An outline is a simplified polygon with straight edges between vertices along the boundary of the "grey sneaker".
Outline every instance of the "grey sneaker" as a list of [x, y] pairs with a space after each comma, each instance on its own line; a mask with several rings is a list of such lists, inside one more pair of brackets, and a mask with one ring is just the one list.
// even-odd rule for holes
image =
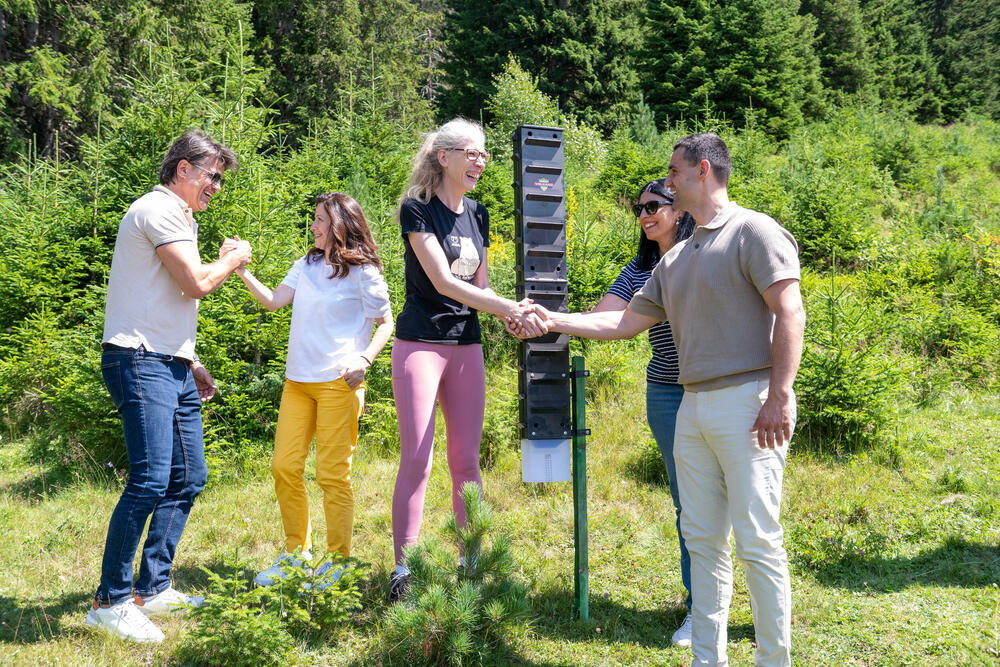
[[159, 643], [163, 641], [165, 635], [139, 609], [132, 600], [128, 600], [106, 608], [94, 606], [87, 614], [85, 620], [89, 626], [103, 630], [113, 636], [130, 641]]
[[672, 636], [672, 643], [677, 646], [686, 647], [690, 647], [692, 638], [692, 617], [690, 613], [688, 613], [683, 620], [679, 627]]
[[288, 577], [281, 565], [288, 565], [296, 567], [305, 567], [312, 558], [311, 552], [303, 551], [299, 553], [285, 552], [279, 556], [269, 568], [257, 574], [254, 580], [255, 584], [263, 587], [270, 586]]
[[166, 614], [186, 611], [190, 607], [200, 607], [203, 603], [205, 598], [198, 596], [189, 596], [178, 591], [171, 586], [152, 597], [144, 599], [137, 595], [133, 599], [134, 604], [145, 616], [150, 617]]
[[[327, 561], [318, 567], [313, 576], [313, 581], [317, 590], [321, 591], [325, 590], [334, 584], [338, 582], [348, 566], [335, 566], [333, 562]], [[302, 587], [306, 590], [311, 590], [314, 584], [310, 583], [305, 583]]]

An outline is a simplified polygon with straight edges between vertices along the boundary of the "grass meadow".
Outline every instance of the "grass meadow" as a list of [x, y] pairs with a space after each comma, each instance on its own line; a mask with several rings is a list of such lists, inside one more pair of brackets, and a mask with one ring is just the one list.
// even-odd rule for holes
[[[920, 407], [903, 408], [892, 446], [848, 457], [825, 456], [793, 446], [786, 473], [783, 512], [793, 580], [793, 660], [800, 665], [987, 665], [1000, 663], [1000, 461], [996, 451], [1000, 414], [997, 394], [953, 389]], [[486, 496], [497, 511], [501, 531], [511, 535], [521, 573], [532, 589], [533, 621], [511, 641], [519, 665], [688, 665], [690, 652], [670, 645], [670, 635], [685, 614], [670, 496], [645, 420], [643, 362], [649, 353], [646, 343], [590, 345], [594, 381], [591, 386], [588, 445], [590, 572], [590, 621], [573, 619], [572, 495], [569, 483], [522, 484], [516, 451], [502, 451], [484, 473]], [[177, 665], [173, 652], [190, 622], [181, 617], [161, 622], [167, 641], [155, 646], [136, 646], [109, 639], [85, 626], [84, 615], [96, 585], [107, 521], [123, 484], [115, 475], [52, 479], [25, 461], [25, 441], [12, 443], [0, 451], [0, 661], [13, 665]], [[236, 551], [258, 568], [266, 567], [281, 548], [282, 533], [266, 459], [237, 472], [218, 473], [195, 505], [175, 562], [175, 585], [191, 593], [206, 589], [208, 579], [201, 567], [222, 573]], [[323, 645], [298, 645], [292, 655], [294, 664], [355, 665], [382, 664], [378, 635], [392, 555], [390, 505], [397, 461], [363, 446], [356, 454], [354, 473], [356, 512], [353, 555], [372, 565], [361, 610]], [[731, 664], [752, 665], [753, 625], [742, 570], [738, 566], [729, 626]], [[441, 423], [428, 493], [423, 533], [438, 534], [451, 506]], [[309, 484], [317, 544], [323, 544], [324, 525], [317, 486]], [[497, 390], [517, 386], [514, 370], [502, 368], [489, 378]]]

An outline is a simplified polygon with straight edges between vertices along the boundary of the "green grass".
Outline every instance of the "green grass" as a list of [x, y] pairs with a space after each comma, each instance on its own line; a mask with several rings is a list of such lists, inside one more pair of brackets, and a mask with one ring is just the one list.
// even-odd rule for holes
[[[889, 665], [996, 664], [1000, 659], [1000, 460], [997, 450], [1000, 416], [997, 394], [953, 390], [926, 407], [904, 410], [892, 456], [881, 450], [841, 460], [793, 448], [785, 478], [784, 519], [793, 575], [793, 657], [801, 665]], [[633, 372], [608, 372], [616, 355], [594, 355], [595, 378], [587, 424], [593, 431], [588, 448], [591, 621], [573, 621], [572, 497], [569, 484], [529, 485], [521, 483], [518, 453], [504, 452], [484, 475], [487, 498], [497, 510], [500, 528], [514, 537], [514, 549], [532, 589], [535, 617], [530, 630], [512, 641], [518, 656], [528, 665], [688, 665], [690, 652], [670, 646], [669, 637], [684, 614], [675, 533], [667, 487], [645, 471], [650, 438], [645, 427], [641, 345], [630, 351]], [[181, 617], [161, 623], [168, 639], [158, 647], [126, 645], [90, 631], [82, 621], [96, 582], [107, 521], [122, 486], [120, 477], [52, 479], [23, 459], [24, 443], [5, 441], [0, 460], [0, 664], [165, 665], [189, 622]], [[173, 570], [177, 587], [194, 593], [208, 584], [201, 566], [220, 571], [234, 550], [264, 568], [282, 544], [278, 512], [265, 460], [256, 469], [226, 475], [207, 489], [194, 508]], [[299, 646], [294, 656], [298, 664], [377, 664], [376, 631], [392, 556], [390, 506], [396, 462], [360, 448], [355, 459], [356, 518], [353, 555], [374, 565], [362, 612], [334, 640], [320, 647]], [[753, 618], [739, 566], [729, 626], [731, 664], [752, 665]], [[441, 425], [426, 506], [424, 532], [437, 534], [451, 507]], [[317, 488], [309, 485], [318, 544], [325, 531]], [[495, 382], [510, 383], [510, 371]]]

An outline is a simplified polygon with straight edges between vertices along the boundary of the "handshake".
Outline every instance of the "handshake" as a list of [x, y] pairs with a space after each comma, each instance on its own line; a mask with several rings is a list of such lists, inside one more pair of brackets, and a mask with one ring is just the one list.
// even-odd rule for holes
[[219, 250], [219, 259], [228, 256], [239, 261], [239, 264], [236, 270], [238, 272], [242, 271], [251, 262], [252, 256], [252, 250], [248, 241], [240, 240], [237, 235], [232, 238], [226, 238]]
[[521, 339], [533, 338], [547, 334], [555, 325], [551, 313], [540, 305], [533, 303], [531, 299], [524, 299], [516, 305], [519, 312], [515, 315], [504, 316], [506, 330], [511, 334]]

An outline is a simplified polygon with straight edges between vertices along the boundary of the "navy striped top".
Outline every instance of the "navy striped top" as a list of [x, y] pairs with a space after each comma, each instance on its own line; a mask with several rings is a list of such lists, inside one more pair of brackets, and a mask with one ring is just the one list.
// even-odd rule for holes
[[[678, 357], [669, 322], [665, 321], [649, 329], [649, 337], [653, 353], [647, 368], [647, 381], [663, 384], [677, 384], [679, 375]], [[625, 266], [607, 292], [630, 302], [633, 295], [642, 288], [651, 275], [651, 270], [642, 271], [638, 269], [638, 258], [634, 258]]]

